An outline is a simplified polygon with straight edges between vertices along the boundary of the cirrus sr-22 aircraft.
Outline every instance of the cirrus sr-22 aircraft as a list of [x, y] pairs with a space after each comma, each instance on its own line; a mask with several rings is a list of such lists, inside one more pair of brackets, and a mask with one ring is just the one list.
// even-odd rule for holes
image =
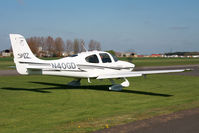
[[[100, 51], [90, 51], [79, 53], [75, 55], [55, 60], [42, 60], [36, 57], [32, 52], [23, 36], [18, 34], [10, 34], [10, 38], [14, 56], [14, 61], [16, 65], [16, 68], [19, 74], [26, 75], [36, 75], [34, 74], [43, 75], [53, 75], [60, 76], [73, 77], [76, 79], [67, 85], [78, 86], [80, 85], [80, 80], [83, 78], [87, 78], [89, 83], [91, 78], [94, 79], [110, 79], [112, 86], [108, 90], [121, 91], [123, 87], [128, 87], [130, 84], [126, 78], [131, 77], [137, 77], [148, 74], [166, 73], [175, 72], [181, 72], [185, 69], [173, 70], [164, 70], [142, 71], [133, 71], [135, 65], [131, 63], [119, 60], [114, 56], [106, 52]], [[115, 84], [113, 79], [121, 78], [124, 79], [124, 82], [120, 84]]]

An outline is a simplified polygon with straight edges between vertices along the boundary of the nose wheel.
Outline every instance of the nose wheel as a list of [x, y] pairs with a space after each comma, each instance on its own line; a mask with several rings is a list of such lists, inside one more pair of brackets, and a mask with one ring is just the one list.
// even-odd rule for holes
[[113, 79], [110, 79], [110, 81], [112, 84], [112, 86], [108, 88], [110, 89], [108, 90], [115, 91], [122, 91], [123, 87], [129, 87], [130, 83], [129, 82], [125, 77], [124, 79], [125, 81], [120, 84], [116, 84]]

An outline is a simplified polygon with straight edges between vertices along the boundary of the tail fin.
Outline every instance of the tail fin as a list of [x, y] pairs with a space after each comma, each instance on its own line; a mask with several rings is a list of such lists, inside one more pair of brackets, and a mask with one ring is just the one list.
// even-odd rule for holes
[[23, 74], [28, 74], [27, 68], [27, 64], [25, 63], [30, 62], [37, 62], [41, 59], [39, 59], [33, 54], [26, 41], [24, 37], [18, 34], [10, 34], [10, 38], [13, 51], [14, 57], [14, 62], [15, 62], [18, 73]]

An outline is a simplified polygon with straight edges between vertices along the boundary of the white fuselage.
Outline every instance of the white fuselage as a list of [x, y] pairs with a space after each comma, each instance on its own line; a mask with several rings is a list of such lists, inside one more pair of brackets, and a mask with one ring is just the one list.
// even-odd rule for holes
[[[33, 62], [26, 62], [28, 66], [26, 67], [29, 68], [35, 68], [35, 70], [31, 69], [30, 70], [28, 74], [38, 74], [36, 67], [37, 69], [37, 66], [39, 71], [42, 65], [42, 71], [40, 71], [39, 74], [48, 75], [55, 75], [72, 77], [83, 78], [95, 78], [99, 76], [100, 75], [122, 71], [128, 72], [132, 71], [135, 66], [135, 65], [128, 62], [122, 61], [120, 61], [116, 59], [110, 54], [106, 52], [98, 51], [94, 51], [90, 52], [85, 52], [69, 57], [61, 58], [63, 59], [53, 60], [48, 61], [40, 60], [41, 61], [35, 63]], [[104, 61], [102, 55], [107, 57]]]

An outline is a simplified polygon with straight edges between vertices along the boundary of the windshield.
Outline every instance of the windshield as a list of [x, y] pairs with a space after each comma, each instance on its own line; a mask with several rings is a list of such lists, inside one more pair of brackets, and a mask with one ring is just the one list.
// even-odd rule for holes
[[114, 55], [111, 54], [115, 62], [119, 61], [118, 60], [118, 58]]

